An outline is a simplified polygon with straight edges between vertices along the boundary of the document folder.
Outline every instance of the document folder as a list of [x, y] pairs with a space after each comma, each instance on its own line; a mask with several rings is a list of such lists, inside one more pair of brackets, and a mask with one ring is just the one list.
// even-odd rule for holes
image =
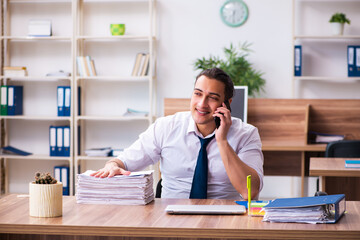
[[57, 156], [56, 146], [57, 144], [56, 145], [57, 139], [57, 134], [56, 127], [54, 126], [50, 126], [49, 131], [49, 140], [50, 152], [50, 156]]
[[8, 86], [8, 115], [22, 115], [23, 113], [23, 86]]
[[8, 86], [4, 85], [2, 86], [1, 87], [1, 109], [0, 113], [1, 115], [5, 115], [6, 117], [8, 110], [7, 111], [8, 107]]
[[69, 86], [65, 86], [67, 87], [64, 87], [64, 94], [65, 92], [64, 99], [64, 115], [62, 116], [70, 116], [71, 97], [71, 90]]
[[65, 156], [69, 157], [70, 155], [70, 127], [68, 126], [64, 126], [63, 132], [64, 134], [64, 141], [63, 141], [64, 143], [63, 150], [64, 148], [63, 153], [64, 153], [63, 156]]
[[56, 127], [57, 136], [56, 145], [56, 155], [59, 156], [63, 156], [63, 142], [64, 144], [63, 138], [64, 134], [63, 127]]
[[338, 194], [336, 195], [331, 195], [310, 197], [290, 198], [276, 199], [270, 202], [268, 205], [264, 206], [265, 212], [264, 221], [279, 222], [290, 222], [313, 223], [333, 223], [337, 222], [344, 213], [346, 209], [345, 194]]
[[296, 45], [294, 51], [295, 51], [294, 58], [294, 75], [297, 76], [302, 76], [302, 46], [300, 45]]
[[58, 86], [57, 91], [57, 100], [58, 116], [64, 116], [64, 88], [62, 86]]
[[356, 46], [348, 46], [347, 56], [348, 58], [348, 77], [354, 77], [358, 74], [356, 74], [355, 61], [356, 58], [355, 53]]

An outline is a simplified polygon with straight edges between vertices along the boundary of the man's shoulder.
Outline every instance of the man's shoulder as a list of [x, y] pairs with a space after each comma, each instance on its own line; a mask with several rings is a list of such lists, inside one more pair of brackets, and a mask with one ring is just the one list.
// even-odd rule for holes
[[249, 131], [249, 132], [257, 130], [258, 129], [254, 126], [248, 123], [243, 122], [241, 119], [234, 117], [232, 117], [232, 125], [233, 131]]

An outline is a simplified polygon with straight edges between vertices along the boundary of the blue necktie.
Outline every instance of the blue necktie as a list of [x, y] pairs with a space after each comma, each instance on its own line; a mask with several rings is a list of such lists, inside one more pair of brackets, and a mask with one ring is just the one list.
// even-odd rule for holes
[[205, 199], [207, 198], [207, 194], [208, 172], [208, 160], [206, 148], [207, 146], [210, 142], [215, 136], [214, 134], [212, 137], [203, 139], [199, 137], [201, 144], [201, 146], [198, 157], [192, 184], [192, 187], [190, 193], [190, 199]]

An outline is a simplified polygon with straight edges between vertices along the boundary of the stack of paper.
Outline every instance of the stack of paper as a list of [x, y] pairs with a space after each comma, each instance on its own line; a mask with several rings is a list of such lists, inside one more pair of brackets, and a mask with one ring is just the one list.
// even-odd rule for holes
[[119, 175], [109, 178], [100, 178], [89, 176], [95, 171], [89, 170], [84, 173], [78, 175], [77, 190], [76, 195], [77, 203], [98, 204], [136, 205], [145, 205], [154, 200], [153, 183], [153, 171], [132, 172], [129, 176]]

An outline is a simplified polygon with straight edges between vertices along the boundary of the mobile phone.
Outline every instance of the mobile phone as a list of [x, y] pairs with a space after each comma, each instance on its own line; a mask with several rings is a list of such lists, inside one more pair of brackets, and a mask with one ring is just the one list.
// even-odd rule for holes
[[[215, 121], [216, 128], [219, 128], [220, 126], [220, 121], [221, 121], [220, 117], [214, 117], [214, 121]], [[230, 109], [230, 105], [228, 100], [225, 100], [224, 102], [227, 108]]]
[[221, 119], [218, 117], [214, 117], [214, 121], [215, 121], [216, 128], [219, 128], [220, 127], [220, 123]]

